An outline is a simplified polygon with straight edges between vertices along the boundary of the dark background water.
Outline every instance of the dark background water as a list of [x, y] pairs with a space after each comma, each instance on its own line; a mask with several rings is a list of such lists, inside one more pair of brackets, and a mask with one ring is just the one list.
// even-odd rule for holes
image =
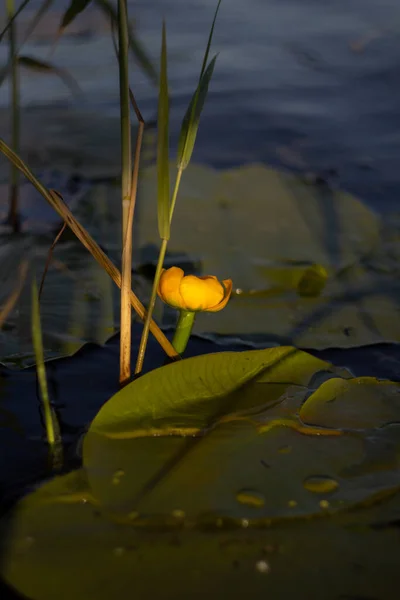
[[[283, 165], [302, 172], [321, 173], [333, 183], [356, 193], [378, 210], [384, 212], [396, 210], [400, 183], [399, 167], [400, 140], [400, 4], [395, 0], [339, 0], [330, 3], [313, 0], [223, 0], [211, 50], [219, 54], [207, 104], [204, 111], [194, 159], [220, 167], [256, 162]], [[25, 107], [67, 105], [72, 109], [84, 106], [104, 118], [118, 114], [118, 77], [111, 39], [104, 19], [96, 9], [88, 8], [67, 31], [50, 59], [59, 66], [68, 68], [83, 89], [83, 97], [74, 101], [61, 82], [54, 78], [25, 73], [22, 82], [22, 99]], [[211, 21], [216, 4], [215, 0], [136, 0], [129, 3], [130, 12], [138, 35], [151, 56], [158, 61], [162, 17], [166, 17], [168, 38], [173, 142], [175, 142], [181, 119], [196, 82]], [[62, 11], [69, 3], [61, 0], [46, 16], [24, 49], [27, 54], [48, 58]], [[156, 90], [137, 68], [132, 67], [131, 82], [145, 119], [153, 118], [156, 110]], [[7, 85], [0, 88], [0, 104], [5, 107], [8, 97]], [[28, 21], [39, 1], [35, 0], [21, 21]], [[6, 58], [6, 48], [0, 46], [0, 58]]]
[[[400, 187], [400, 3], [396, 0], [336, 0], [332, 2], [317, 0], [223, 0], [215, 32], [213, 51], [220, 53], [200, 128], [193, 159], [219, 167], [259, 162], [283, 166], [300, 172], [321, 174], [337, 185], [354, 192], [381, 213], [397, 211]], [[82, 88], [83, 96], [74, 100], [63, 84], [55, 78], [24, 72], [21, 83], [23, 108], [47, 107], [49, 113], [65, 106], [72, 112], [85, 108], [105, 120], [118, 115], [118, 74], [110, 35], [104, 20], [95, 9], [89, 8], [69, 29], [51, 56], [53, 63], [69, 70]], [[158, 61], [162, 17], [166, 17], [168, 36], [172, 142], [176, 142], [180, 121], [196, 83], [216, 0], [132, 0], [129, 5], [138, 35], [151, 56]], [[90, 422], [99, 406], [115, 391], [109, 373], [117, 374], [119, 345], [114, 338], [103, 350], [87, 346], [75, 357], [50, 364], [48, 370], [51, 393], [62, 422], [64, 437], [70, 449], [70, 465], [75, 464], [75, 442], [84, 422]], [[2, 429], [3, 452], [0, 465], [2, 502], [7, 505], [30, 483], [41, 476], [45, 459], [34, 369], [17, 374], [2, 370], [5, 393], [3, 405], [12, 415], [16, 398], [20, 398], [18, 418], [23, 424], [23, 436], [11, 427]], [[327, 350], [321, 357], [352, 368], [354, 374], [399, 379], [399, 355], [393, 346], [378, 346], [360, 351]], [[25, 53], [49, 60], [60, 15], [69, 1], [56, 2], [25, 47]], [[136, 67], [132, 66], [131, 83], [145, 119], [153, 119], [156, 113], [157, 91]], [[189, 349], [190, 355], [210, 351], [210, 342], [194, 338]], [[0, 108], [7, 117], [8, 85], [0, 86]], [[34, 0], [21, 18], [21, 27], [29, 21], [40, 0]], [[151, 355], [157, 363], [161, 358], [159, 349], [151, 342]], [[0, 61], [6, 62], [7, 46], [0, 44]], [[92, 369], [91, 399], [88, 403], [87, 379]], [[78, 393], [75, 386], [80, 377], [84, 379]], [[85, 372], [81, 368], [82, 357], [85, 361]], [[40, 137], [33, 142], [40, 148]], [[30, 132], [24, 129], [23, 135], [29, 137]]]

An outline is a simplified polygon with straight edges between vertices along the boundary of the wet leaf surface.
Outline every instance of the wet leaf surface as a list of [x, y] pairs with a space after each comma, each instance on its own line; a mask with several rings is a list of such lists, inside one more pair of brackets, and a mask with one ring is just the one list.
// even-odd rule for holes
[[[143, 598], [173, 587], [175, 596], [183, 598], [196, 582], [194, 597], [206, 593], [218, 599], [223, 588], [232, 597], [242, 597], [235, 576], [254, 598], [264, 597], [267, 589], [283, 599], [301, 585], [300, 597], [308, 597], [324, 587], [324, 597], [335, 598], [380, 590], [379, 598], [387, 598], [397, 572], [395, 555], [398, 542], [396, 516], [399, 509], [399, 405], [398, 384], [364, 377], [353, 379], [350, 373], [290, 347], [260, 351], [210, 354], [160, 368], [141, 377], [105, 403], [86, 434], [83, 447], [84, 467], [40, 486], [22, 499], [4, 521], [2, 572], [8, 582], [33, 599], [94, 597], [107, 599], [132, 592]], [[61, 368], [73, 365], [75, 357], [53, 362]], [[310, 578], [309, 565], [319, 566]], [[365, 409], [355, 410], [364, 399]], [[157, 579], [149, 575], [156, 569]], [[377, 552], [369, 552], [372, 543]]]

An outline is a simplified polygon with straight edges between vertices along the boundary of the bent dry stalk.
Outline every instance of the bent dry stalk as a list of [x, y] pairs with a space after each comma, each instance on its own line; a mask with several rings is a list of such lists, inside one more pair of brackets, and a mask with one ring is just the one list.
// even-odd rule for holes
[[131, 372], [131, 307], [130, 298], [132, 262], [132, 234], [133, 214], [131, 190], [131, 135], [128, 57], [129, 45], [127, 4], [126, 0], [118, 0], [118, 38], [119, 44], [118, 51], [120, 94], [121, 149], [122, 164], [121, 183], [122, 205], [122, 248], [120, 325], [120, 370], [119, 379], [120, 385], [124, 385], [130, 380]]
[[[121, 273], [81, 224], [75, 218], [63, 201], [61, 196], [52, 190], [48, 190], [33, 174], [25, 164], [0, 137], [0, 151], [17, 167], [67, 224], [85, 248], [91, 253], [93, 257], [115, 282], [118, 287], [121, 287]], [[150, 330], [168, 356], [173, 359], [179, 359], [179, 356], [174, 349], [172, 345], [161, 330], [153, 320], [150, 324]], [[141, 320], [145, 320], [146, 312], [144, 307], [132, 290], [130, 296], [132, 306]]]

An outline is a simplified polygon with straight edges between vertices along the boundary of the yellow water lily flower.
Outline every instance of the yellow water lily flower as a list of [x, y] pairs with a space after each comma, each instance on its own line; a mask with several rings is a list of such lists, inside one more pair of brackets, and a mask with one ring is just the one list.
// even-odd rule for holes
[[205, 276], [199, 277], [192, 275], [185, 276], [183, 269], [176, 267], [172, 267], [163, 271], [161, 275], [157, 291], [160, 298], [167, 304], [179, 310], [195, 312], [199, 311], [216, 312], [222, 310], [226, 305], [230, 297], [232, 290], [232, 280], [229, 279], [220, 281], [214, 276]]

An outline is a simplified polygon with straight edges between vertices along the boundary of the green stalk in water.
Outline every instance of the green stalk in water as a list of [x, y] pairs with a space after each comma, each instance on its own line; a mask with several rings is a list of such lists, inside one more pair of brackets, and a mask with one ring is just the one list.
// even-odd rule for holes
[[33, 280], [32, 287], [32, 337], [36, 361], [37, 374], [43, 409], [43, 413], [47, 440], [49, 447], [49, 456], [52, 469], [56, 470], [61, 468], [63, 463], [63, 456], [62, 443], [57, 418], [51, 406], [48, 390], [44, 358], [43, 346], [37, 285], [35, 280]]
[[[11, 146], [15, 153], [19, 154], [20, 130], [20, 109], [19, 86], [19, 74], [17, 50], [17, 24], [15, 19], [13, 19], [15, 11], [14, 0], [6, 0], [6, 10], [8, 21], [12, 20], [8, 31], [9, 41], [9, 52], [11, 68], [10, 100], [11, 116]], [[11, 165], [10, 176], [9, 199], [9, 211], [8, 220], [14, 232], [18, 232], [20, 228], [20, 224], [18, 210], [18, 198], [19, 170], [13, 165]]]

